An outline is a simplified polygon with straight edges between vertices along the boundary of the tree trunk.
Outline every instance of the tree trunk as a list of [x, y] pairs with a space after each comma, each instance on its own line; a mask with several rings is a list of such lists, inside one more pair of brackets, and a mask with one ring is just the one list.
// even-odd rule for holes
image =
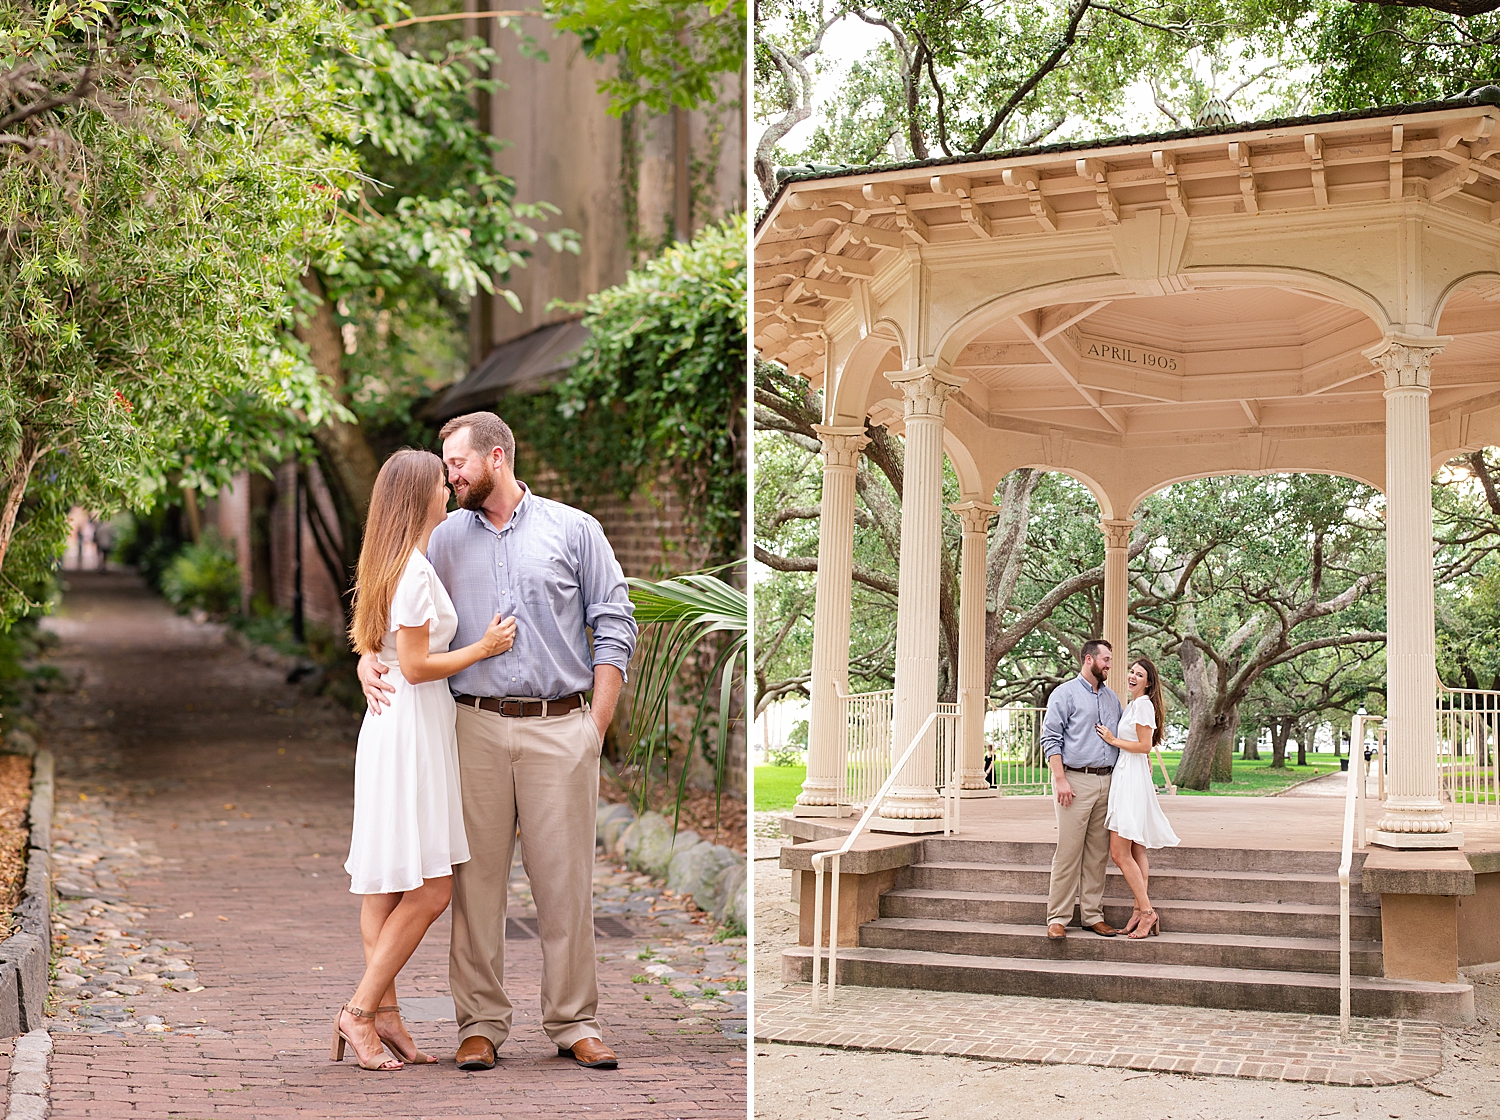
[[1291, 720], [1286, 717], [1273, 717], [1272, 724], [1272, 769], [1286, 769], [1286, 749], [1291, 727]]
[[15, 457], [6, 470], [4, 503], [0, 510], [0, 571], [3, 571], [4, 560], [14, 535], [18, 515], [29, 481], [30, 476], [39, 461], [47, 452], [48, 448], [35, 433], [23, 430], [19, 446]]
[[1232, 734], [1235, 724], [1229, 725], [1227, 739], [1224, 726], [1215, 716], [1219, 694], [1217, 665], [1205, 656], [1194, 642], [1185, 642], [1179, 647], [1178, 656], [1183, 668], [1189, 716], [1189, 732], [1175, 780], [1176, 784], [1186, 789], [1207, 790], [1216, 770], [1216, 757], [1223, 739], [1227, 750], [1232, 750]]
[[1304, 767], [1308, 765], [1307, 758], [1308, 741], [1310, 737], [1309, 731], [1314, 725], [1309, 723], [1299, 727], [1297, 733], [1297, 767]]
[[[340, 571], [329, 571], [342, 595], [350, 587], [357, 562], [374, 482], [380, 466], [361, 426], [331, 417], [312, 432], [323, 479], [332, 498], [338, 521]], [[345, 403], [347, 382], [342, 364], [344, 348], [319, 276], [311, 270], [302, 277], [303, 286], [320, 300], [318, 308], [295, 332], [308, 348], [312, 362], [340, 402]]]
[[1217, 741], [1215, 746], [1210, 776], [1213, 782], [1231, 782], [1233, 778], [1234, 736], [1238, 726], [1238, 710], [1237, 706], [1226, 711], [1215, 713], [1210, 726], [1217, 732]]
[[1174, 783], [1181, 788], [1204, 791], [1210, 788], [1214, 753], [1218, 745], [1218, 737], [1208, 713], [1198, 713], [1190, 710], [1188, 737], [1178, 766], [1174, 776]]
[[1257, 728], [1257, 733], [1253, 736], [1246, 736], [1244, 743], [1244, 747], [1242, 753], [1242, 759], [1249, 761], [1256, 761], [1260, 760], [1260, 755], [1258, 747], [1259, 741], [1259, 732]]

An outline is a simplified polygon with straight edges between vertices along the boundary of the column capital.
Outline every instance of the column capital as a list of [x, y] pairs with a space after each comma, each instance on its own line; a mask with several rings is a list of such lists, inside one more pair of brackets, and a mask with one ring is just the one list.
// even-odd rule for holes
[[817, 424], [812, 427], [821, 440], [825, 466], [851, 468], [856, 467], [862, 449], [870, 442], [862, 426], [841, 426]]
[[1382, 370], [1387, 391], [1405, 388], [1430, 389], [1431, 375], [1430, 362], [1451, 340], [1451, 336], [1416, 336], [1394, 333], [1387, 335], [1382, 341], [1361, 353]]
[[941, 366], [920, 366], [884, 374], [886, 379], [903, 392], [905, 399], [905, 417], [934, 416], [941, 418], [944, 414], [947, 398], [968, 380]]
[[999, 512], [999, 507], [971, 499], [952, 504], [949, 508], [959, 517], [964, 533], [986, 533], [991, 519]]
[[1104, 519], [1099, 522], [1099, 526], [1106, 539], [1106, 548], [1121, 549], [1128, 549], [1134, 528], [1138, 525], [1138, 521], [1129, 519]]

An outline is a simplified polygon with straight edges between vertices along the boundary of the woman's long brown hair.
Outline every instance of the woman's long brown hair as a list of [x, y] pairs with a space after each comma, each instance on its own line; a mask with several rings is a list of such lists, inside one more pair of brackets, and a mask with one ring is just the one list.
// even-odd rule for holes
[[424, 529], [434, 490], [444, 477], [443, 461], [429, 451], [406, 449], [395, 452], [382, 466], [375, 482], [357, 570], [349, 635], [355, 653], [378, 652], [389, 629], [390, 611], [397, 586]]
[[1152, 746], [1160, 745], [1164, 737], [1165, 707], [1163, 692], [1157, 668], [1149, 658], [1143, 656], [1133, 660], [1132, 665], [1140, 665], [1145, 668], [1147, 675], [1147, 684], [1145, 694], [1151, 701], [1156, 716], [1156, 726], [1153, 732]]

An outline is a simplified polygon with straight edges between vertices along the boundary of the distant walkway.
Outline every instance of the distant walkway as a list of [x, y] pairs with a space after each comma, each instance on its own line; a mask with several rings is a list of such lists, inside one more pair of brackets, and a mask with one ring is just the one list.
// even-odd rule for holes
[[446, 1060], [387, 1074], [327, 1061], [330, 1016], [352, 991], [362, 968], [357, 937], [358, 903], [340, 866], [347, 849], [357, 717], [325, 701], [307, 699], [277, 673], [221, 641], [218, 631], [179, 619], [128, 575], [68, 573], [69, 590], [56, 629], [65, 641], [54, 663], [82, 678], [79, 690], [43, 696], [42, 737], [59, 761], [59, 878], [65, 890], [59, 962], [51, 1117], [317, 1117], [515, 1116], [744, 1117], [746, 1048], [731, 1014], [697, 1011], [660, 985], [638, 982], [650, 961], [695, 962], [706, 980], [739, 969], [745, 950], [716, 944], [680, 907], [647, 891], [635, 900], [620, 897], [629, 881], [601, 863], [595, 887], [618, 915], [600, 927], [600, 1018], [621, 1062], [616, 1073], [587, 1071], [558, 1056], [539, 1027], [539, 944], [527, 928], [529, 892], [523, 879], [512, 886], [515, 922], [507, 960], [517, 1026], [493, 1072], [461, 1073], [450, 1062], [456, 1042], [447, 985], [447, 918], [432, 933], [397, 983], [416, 1041]]

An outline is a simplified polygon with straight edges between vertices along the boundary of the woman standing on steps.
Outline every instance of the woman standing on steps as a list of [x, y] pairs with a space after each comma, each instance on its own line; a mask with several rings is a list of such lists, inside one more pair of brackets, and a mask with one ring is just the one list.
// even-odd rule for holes
[[[357, 573], [350, 636], [356, 653], [376, 653], [392, 669], [386, 679], [396, 687], [382, 712], [366, 712], [357, 745], [353, 831], [348, 861], [352, 893], [364, 895], [360, 923], [367, 969], [351, 1001], [336, 1014], [330, 1058], [339, 1061], [349, 1043], [363, 1069], [388, 1070], [437, 1060], [419, 1051], [401, 1022], [393, 981], [429, 928], [450, 903], [453, 866], [470, 859], [461, 806], [455, 730], [456, 709], [445, 678], [512, 647], [517, 623], [496, 615], [478, 642], [449, 653], [458, 617], [446, 589], [424, 555], [433, 529], [445, 520], [448, 496], [442, 460], [427, 451], [401, 450], [385, 461], [375, 483]], [[387, 1046], [402, 1060], [382, 1060]]]
[[1131, 699], [1120, 718], [1116, 734], [1100, 723], [1096, 729], [1105, 742], [1121, 750], [1110, 789], [1106, 820], [1111, 857], [1121, 871], [1134, 896], [1135, 910], [1124, 930], [1131, 939], [1142, 939], [1160, 931], [1160, 918], [1149, 901], [1147, 849], [1176, 846], [1179, 842], [1158, 802], [1151, 775], [1149, 751], [1162, 740], [1165, 708], [1158, 672], [1150, 658], [1140, 657], [1132, 664], [1127, 679]]

